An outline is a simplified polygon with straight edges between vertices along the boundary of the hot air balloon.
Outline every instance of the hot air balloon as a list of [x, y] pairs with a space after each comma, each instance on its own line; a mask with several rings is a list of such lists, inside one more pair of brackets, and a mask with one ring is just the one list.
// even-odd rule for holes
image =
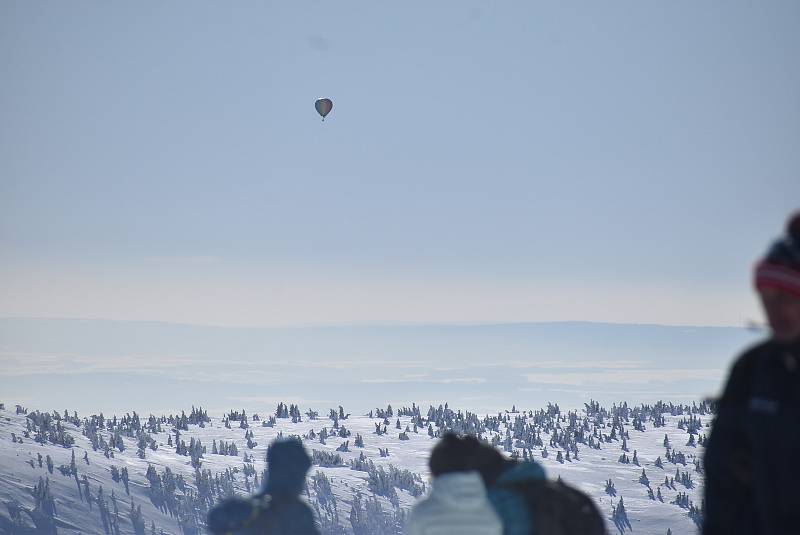
[[315, 107], [318, 113], [322, 116], [322, 120], [324, 121], [325, 117], [329, 114], [332, 109], [333, 104], [331, 100], [327, 98], [321, 98], [316, 100]]

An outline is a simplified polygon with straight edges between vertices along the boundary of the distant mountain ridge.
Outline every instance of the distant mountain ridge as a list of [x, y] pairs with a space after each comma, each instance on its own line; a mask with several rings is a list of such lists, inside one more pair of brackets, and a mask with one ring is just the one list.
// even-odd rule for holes
[[458, 325], [365, 325], [275, 328], [214, 327], [150, 322], [62, 319], [0, 319], [0, 362], [3, 366], [0, 388], [9, 398], [38, 405], [66, 401], [82, 410], [116, 406], [119, 391], [134, 397], [127, 402], [148, 410], [194, 403], [225, 410], [244, 400], [343, 401], [356, 408], [380, 399], [390, 402], [447, 400], [486, 409], [505, 405], [523, 395], [540, 404], [552, 399], [576, 407], [593, 397], [610, 402], [617, 397], [636, 402], [654, 401], [660, 396], [675, 399], [698, 399], [716, 392], [733, 357], [758, 339], [759, 335], [744, 328], [616, 324], [576, 322]]

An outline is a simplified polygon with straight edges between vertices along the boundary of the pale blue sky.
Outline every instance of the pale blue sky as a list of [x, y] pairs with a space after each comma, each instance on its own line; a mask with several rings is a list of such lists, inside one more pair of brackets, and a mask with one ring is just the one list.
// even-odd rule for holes
[[[760, 316], [749, 288], [749, 268], [800, 202], [800, 8], [797, 1], [638, 2], [406, 2], [399, 4], [368, 2], [157, 2], [143, 3], [8, 1], [0, 3], [0, 315], [141, 319], [231, 325], [258, 325], [397, 321], [448, 322], [575, 320], [737, 325]], [[322, 124], [312, 105], [319, 95], [334, 100], [333, 114]]]

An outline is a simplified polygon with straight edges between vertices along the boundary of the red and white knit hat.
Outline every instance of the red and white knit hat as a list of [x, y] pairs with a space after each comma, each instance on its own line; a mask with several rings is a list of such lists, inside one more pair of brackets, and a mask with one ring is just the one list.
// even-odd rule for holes
[[764, 259], [755, 266], [754, 282], [756, 289], [771, 288], [779, 289], [800, 297], [800, 212], [796, 212], [789, 220], [787, 225], [786, 236], [774, 243]]

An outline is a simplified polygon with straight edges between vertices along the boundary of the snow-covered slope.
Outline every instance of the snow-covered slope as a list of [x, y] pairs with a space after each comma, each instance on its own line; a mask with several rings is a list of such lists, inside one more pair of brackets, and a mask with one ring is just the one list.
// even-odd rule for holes
[[[668, 404], [630, 408], [625, 405], [603, 408], [589, 403], [577, 412], [560, 411], [554, 406], [480, 416], [441, 407], [426, 409], [406, 408], [382, 415], [388, 408], [377, 409], [370, 415], [352, 415], [335, 423], [324, 410], [313, 420], [303, 407], [300, 421], [275, 417], [274, 408], [246, 411], [246, 429], [239, 414], [212, 415], [207, 422], [202, 411], [171, 417], [116, 416], [116, 421], [69, 413], [42, 413], [6, 405], [0, 414], [0, 532], [33, 533], [34, 517], [46, 525], [49, 496], [55, 508], [54, 520], [58, 533], [111, 533], [136, 533], [134, 523], [144, 527], [143, 533], [191, 533], [201, 531], [208, 506], [232, 492], [246, 493], [262, 482], [266, 447], [278, 436], [300, 435], [309, 454], [316, 452], [316, 463], [309, 472], [308, 500], [314, 506], [326, 533], [400, 533], [404, 512], [429, 488], [428, 456], [437, 439], [428, 435], [451, 429], [476, 433], [511, 454], [533, 458], [544, 466], [550, 479], [559, 477], [588, 493], [597, 503], [612, 532], [665, 534], [669, 527], [675, 535], [698, 532], [690, 504], [699, 507], [702, 499], [702, 440], [712, 419], [705, 404], [686, 406]], [[188, 450], [194, 446], [195, 456], [176, 454], [175, 429]], [[119, 472], [127, 468], [128, 484], [112, 478], [112, 470]], [[236, 446], [236, 455], [220, 455], [223, 444]], [[612, 509], [624, 500], [625, 515], [612, 516]], [[363, 447], [356, 447], [357, 434], [363, 438]], [[322, 430], [330, 436], [321, 443]], [[623, 453], [631, 462], [619, 462]], [[670, 445], [668, 461], [665, 435]], [[74, 452], [75, 470], [70, 469]]]

